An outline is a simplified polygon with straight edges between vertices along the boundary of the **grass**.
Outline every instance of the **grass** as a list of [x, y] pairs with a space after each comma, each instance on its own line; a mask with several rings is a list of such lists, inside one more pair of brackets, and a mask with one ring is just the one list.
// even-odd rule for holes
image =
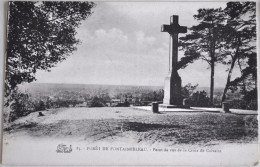
[[[207, 145], [211, 143], [220, 144], [221, 142], [238, 143], [248, 143], [257, 141], [258, 132], [257, 115], [242, 115], [213, 113], [177, 113], [157, 114], [147, 113], [143, 115], [139, 114], [128, 115], [127, 117], [120, 117], [116, 119], [112, 118], [102, 118], [102, 112], [114, 112], [107, 108], [100, 108], [95, 110], [95, 112], [101, 112], [99, 117], [95, 119], [82, 119], [78, 120], [64, 119], [47, 123], [43, 123], [29, 120], [24, 123], [13, 124], [10, 128], [5, 130], [5, 134], [18, 134], [22, 132], [29, 136], [36, 137], [67, 138], [79, 138], [93, 142], [105, 140], [117, 140], [124, 137], [129, 138], [129, 137], [134, 138], [137, 143], [143, 142], [147, 143], [164, 142], [171, 145], [176, 144], [192, 144]], [[130, 112], [133, 112], [131, 108], [116, 108], [115, 113], [123, 116]], [[63, 110], [62, 109], [53, 111], [50, 116], [55, 117]]]

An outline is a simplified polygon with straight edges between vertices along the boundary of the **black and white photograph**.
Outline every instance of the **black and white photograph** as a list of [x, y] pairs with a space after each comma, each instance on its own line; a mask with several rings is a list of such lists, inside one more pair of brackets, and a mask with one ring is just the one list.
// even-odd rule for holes
[[258, 114], [258, 79], [257, 64], [258, 60], [257, 33], [258, 4], [254, 1], [203, 1], [199, 2], [143, 1], [10, 1], [6, 3], [6, 38], [4, 78], [2, 161], [8, 165], [246, 165], [253, 166], [259, 163]]

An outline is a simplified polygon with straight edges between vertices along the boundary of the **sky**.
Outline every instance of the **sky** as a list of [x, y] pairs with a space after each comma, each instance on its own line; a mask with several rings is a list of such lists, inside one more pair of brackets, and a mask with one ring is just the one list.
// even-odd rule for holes
[[[77, 31], [77, 37], [82, 41], [78, 48], [67, 60], [60, 63], [55, 67], [51, 69], [51, 72], [39, 71], [36, 73], [37, 83], [69, 83], [92, 84], [129, 85], [139, 85], [164, 86], [164, 79], [168, 73], [169, 65], [169, 34], [160, 30], [162, 24], [169, 24], [171, 15], [179, 15], [179, 24], [188, 28], [199, 23], [193, 17], [199, 8], [215, 8], [220, 7], [225, 8], [226, 2], [131, 2], [97, 2], [92, 15], [81, 24]], [[210, 70], [208, 66], [205, 62], [199, 60], [184, 69], [178, 71], [182, 79], [182, 86], [188, 83], [197, 84], [202, 87], [209, 87], [210, 83]], [[216, 87], [224, 87], [227, 75], [226, 66], [216, 65], [215, 84]], [[183, 56], [183, 52], [179, 51], [179, 59]]]

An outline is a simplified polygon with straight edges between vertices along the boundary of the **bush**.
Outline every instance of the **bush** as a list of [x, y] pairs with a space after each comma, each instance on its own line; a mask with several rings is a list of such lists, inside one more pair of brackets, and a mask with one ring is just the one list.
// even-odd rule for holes
[[12, 99], [10, 105], [10, 112], [9, 116], [8, 121], [11, 122], [15, 120], [20, 117], [27, 115], [35, 110], [32, 98], [31, 98], [30, 94], [26, 93], [23, 93], [16, 90], [17, 91], [14, 91], [12, 95]]
[[256, 117], [248, 116], [246, 116], [244, 117], [245, 127], [250, 128], [258, 128], [258, 121]]
[[193, 85], [190, 83], [187, 84], [183, 87], [182, 88], [181, 92], [183, 97], [187, 97], [185, 98], [190, 97], [191, 97], [193, 93], [198, 86], [198, 84], [194, 85]]
[[114, 107], [129, 107], [130, 105], [130, 104], [127, 100], [127, 98], [124, 103], [119, 103]]
[[44, 102], [42, 100], [38, 100], [40, 101], [34, 103], [35, 111], [42, 111], [46, 109]]
[[93, 98], [90, 102], [89, 108], [90, 107], [105, 107], [106, 106], [104, 100], [101, 98], [99, 98], [97, 96], [93, 97]]
[[252, 100], [249, 102], [245, 101], [247, 100], [241, 99], [235, 99], [231, 101], [230, 104], [230, 108], [238, 109], [257, 110], [258, 106], [257, 102], [256, 100]]
[[209, 97], [208, 97], [206, 92], [204, 91], [198, 91], [194, 93], [193, 93], [190, 99], [190, 102], [191, 106], [198, 107], [208, 107], [209, 105]]
[[258, 110], [258, 105], [257, 100], [253, 100], [247, 105], [247, 109], [252, 110]]

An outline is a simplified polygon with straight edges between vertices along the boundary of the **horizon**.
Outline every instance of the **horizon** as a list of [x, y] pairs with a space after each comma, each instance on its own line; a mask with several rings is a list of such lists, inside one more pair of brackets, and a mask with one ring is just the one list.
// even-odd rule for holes
[[[28, 86], [32, 84], [55, 84], [59, 85], [57, 84], [68, 85], [87, 85], [102, 86], [127, 86], [131, 87], [129, 86], [136, 87], [162, 87], [162, 88], [165, 86], [161, 85], [163, 86], [153, 85], [125, 85], [109, 84], [91, 84], [85, 83], [87, 84], [83, 83], [47, 83], [47, 82], [45, 83], [41, 82], [43, 83], [36, 82], [38, 83], [34, 82], [30, 82], [32, 83], [25, 83], [18, 85], [20, 86], [24, 86], [28, 85]], [[199, 86], [199, 84], [197, 88], [211, 88], [208, 86]], [[224, 89], [224, 87], [214, 87], [214, 89]]]

